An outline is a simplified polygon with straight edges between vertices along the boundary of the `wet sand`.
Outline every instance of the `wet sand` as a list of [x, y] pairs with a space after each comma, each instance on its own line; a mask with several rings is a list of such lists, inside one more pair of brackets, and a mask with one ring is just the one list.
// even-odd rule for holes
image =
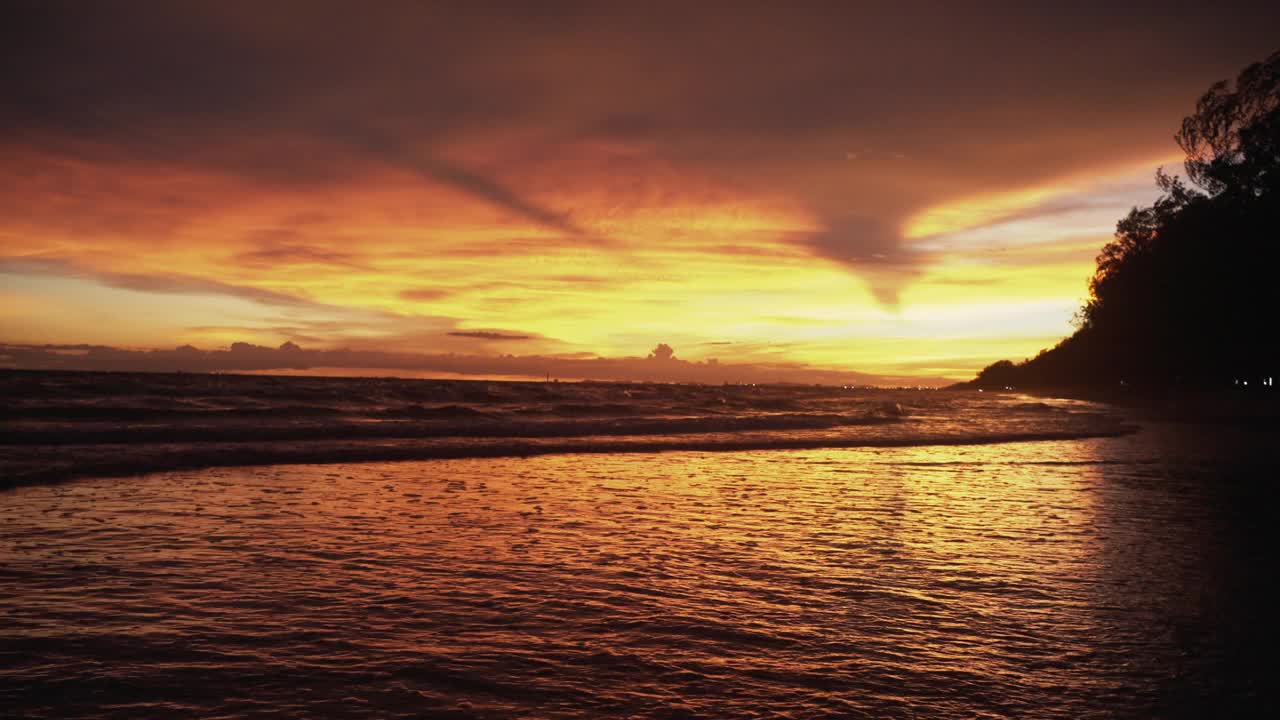
[[0, 493], [0, 649], [0, 715], [28, 717], [440, 717], [445, 718], [760, 717], [1103, 718], [1266, 716], [1274, 709], [1267, 667], [1274, 627], [1268, 538], [1276, 520], [1274, 480], [1279, 469], [1268, 433], [1157, 423], [1125, 437], [972, 446], [578, 455], [420, 462], [211, 469], [23, 488]]

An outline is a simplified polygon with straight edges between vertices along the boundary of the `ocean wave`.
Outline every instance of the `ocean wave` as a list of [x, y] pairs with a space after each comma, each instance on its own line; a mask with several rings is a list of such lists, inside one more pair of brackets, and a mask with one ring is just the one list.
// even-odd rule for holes
[[1095, 408], [1076, 407], [1068, 411], [1024, 397], [947, 392], [858, 390], [835, 387], [499, 382], [346, 378], [0, 372], [0, 392], [11, 400], [0, 412], [0, 478], [11, 483], [99, 474], [131, 474], [178, 467], [502, 456], [559, 453], [755, 450], [984, 443], [1089, 437], [1120, 432], [1119, 420]]
[[[730, 432], [812, 430], [900, 422], [903, 418], [878, 410], [862, 415], [817, 414], [798, 413], [742, 416], [612, 418], [588, 420], [514, 420], [501, 418], [469, 408], [452, 406], [433, 410], [424, 408], [413, 416], [424, 420], [392, 420], [377, 422], [286, 422], [162, 423], [142, 421], [126, 423], [11, 423], [0, 436], [0, 445], [72, 445], [141, 442], [230, 442], [254, 440], [273, 441], [357, 438], [366, 439], [447, 438], [451, 437], [520, 438], [637, 435], [673, 435]], [[439, 422], [425, 420], [435, 417]]]
[[489, 418], [493, 415], [473, 407], [462, 405], [451, 404], [442, 406], [434, 406], [412, 405], [404, 407], [389, 408], [378, 414], [388, 418], [427, 419], [444, 419]]
[[551, 454], [581, 454], [841, 449], [845, 448], [983, 445], [1019, 442], [1051, 441], [1120, 436], [1137, 430], [1128, 424], [1101, 424], [1043, 431], [891, 434], [718, 433], [656, 436], [637, 435], [612, 437], [603, 435], [562, 438], [551, 437], [453, 438], [382, 440], [348, 439], [238, 442], [84, 444], [69, 452], [65, 446], [37, 445], [10, 447], [4, 455], [5, 474], [0, 487], [64, 480], [80, 477], [136, 475], [169, 470], [252, 465], [309, 464], [537, 456]]
[[96, 422], [115, 421], [129, 422], [171, 420], [202, 420], [284, 418], [339, 416], [347, 413], [343, 408], [320, 406], [282, 406], [221, 408], [189, 403], [171, 403], [167, 408], [137, 404], [129, 405], [109, 405], [91, 404], [69, 405], [51, 405], [30, 407], [14, 406], [0, 409], [0, 421], [7, 422], [38, 421]]

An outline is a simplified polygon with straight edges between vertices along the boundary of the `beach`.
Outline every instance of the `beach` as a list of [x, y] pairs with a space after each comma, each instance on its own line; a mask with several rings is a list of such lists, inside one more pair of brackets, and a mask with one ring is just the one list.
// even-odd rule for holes
[[1062, 440], [702, 452], [566, 453], [519, 457], [211, 468], [25, 486], [0, 493], [1, 711], [14, 717], [392, 717], [489, 718], [682, 717], [978, 717], [1111, 718], [1265, 716], [1273, 705], [1263, 667], [1273, 623], [1264, 536], [1274, 523], [1276, 460], [1267, 431], [1153, 421], [1132, 432]]
[[1143, 720], [1280, 717], [1274, 688], [1280, 408], [1271, 317], [1280, 305], [1280, 49], [1280, 3], [968, 3], [655, 3], [55, 2], [8, 2], [0, 245], [0, 720], [268, 720]]

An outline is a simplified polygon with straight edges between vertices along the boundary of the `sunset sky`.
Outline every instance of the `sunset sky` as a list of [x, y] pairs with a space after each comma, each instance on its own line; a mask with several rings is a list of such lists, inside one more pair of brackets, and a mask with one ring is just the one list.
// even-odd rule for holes
[[1172, 134], [1206, 87], [1275, 50], [1280, 12], [1263, 4], [981, 3], [512, 3], [114, 3], [6, 2], [0, 152], [0, 366], [41, 366], [54, 357], [88, 366], [84, 345], [133, 350], [295, 344], [364, 371], [489, 376], [538, 372], [502, 356], [537, 357], [546, 372], [572, 378], [584, 360], [641, 358], [665, 342], [681, 360], [760, 369], [787, 380], [960, 381], [995, 359], [1025, 357], [1067, 335], [1098, 251], [1128, 208], [1154, 200], [1154, 169], [1181, 164]]

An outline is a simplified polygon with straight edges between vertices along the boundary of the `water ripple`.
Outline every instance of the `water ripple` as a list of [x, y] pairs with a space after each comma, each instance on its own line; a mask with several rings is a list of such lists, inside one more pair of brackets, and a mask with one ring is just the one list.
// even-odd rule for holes
[[303, 465], [188, 471], [15, 489], [0, 499], [0, 715], [31, 718], [164, 717], [464, 718], [1164, 717], [1251, 713], [1264, 704], [1260, 628], [1270, 596], [1242, 591], [1255, 569], [1240, 554], [1274, 518], [1269, 489], [1252, 480], [1275, 462], [1230, 450], [1213, 465], [1186, 454], [1193, 443], [1149, 433], [1127, 437], [966, 447], [918, 447], [644, 455], [577, 455], [349, 465]]

